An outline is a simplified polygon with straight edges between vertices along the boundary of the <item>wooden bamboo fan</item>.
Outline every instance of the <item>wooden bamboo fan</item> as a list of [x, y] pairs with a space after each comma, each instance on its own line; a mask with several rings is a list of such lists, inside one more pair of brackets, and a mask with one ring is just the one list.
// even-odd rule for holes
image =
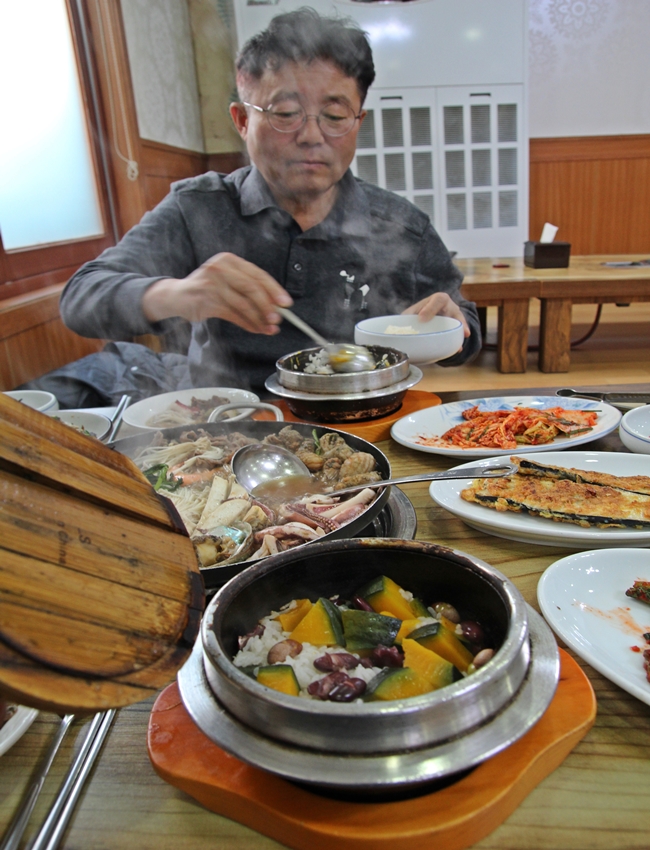
[[92, 712], [139, 702], [169, 683], [192, 649], [204, 608], [204, 589], [193, 546], [170, 503], [159, 497], [131, 460], [54, 419], [0, 393], [0, 692], [19, 703], [57, 712]]

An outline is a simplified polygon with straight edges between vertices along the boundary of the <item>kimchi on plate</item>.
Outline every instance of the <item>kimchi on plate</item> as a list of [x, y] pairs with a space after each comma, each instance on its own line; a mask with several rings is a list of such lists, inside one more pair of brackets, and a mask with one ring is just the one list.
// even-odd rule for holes
[[476, 405], [462, 412], [463, 421], [436, 437], [420, 437], [415, 441], [421, 445], [466, 448], [514, 449], [522, 445], [538, 445], [552, 442], [559, 436], [571, 437], [584, 434], [592, 430], [599, 418], [596, 410], [571, 410], [560, 407], [541, 409], [522, 407], [512, 409], [482, 410]]

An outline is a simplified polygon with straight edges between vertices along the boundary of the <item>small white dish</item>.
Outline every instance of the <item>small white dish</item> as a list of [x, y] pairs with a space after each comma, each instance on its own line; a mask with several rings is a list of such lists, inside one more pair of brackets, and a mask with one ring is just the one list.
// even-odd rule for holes
[[84, 410], [57, 410], [48, 412], [49, 415], [67, 425], [89, 436], [94, 437], [99, 440], [103, 439], [109, 432], [111, 425], [110, 420], [104, 415]]
[[645, 405], [630, 410], [623, 416], [619, 428], [619, 436], [624, 445], [631, 451], [635, 453], [650, 454], [650, 405]]
[[24, 734], [34, 721], [38, 714], [37, 709], [22, 706], [18, 706], [15, 712], [0, 729], [0, 755], [2, 755]]
[[[645, 529], [582, 527], [576, 524], [558, 522], [529, 514], [498, 510], [463, 500], [460, 494], [470, 483], [470, 479], [452, 479], [447, 481], [435, 481], [430, 484], [429, 493], [434, 502], [462, 520], [469, 526], [490, 535], [521, 542], [547, 546], [560, 546], [573, 549], [624, 547], [650, 547], [650, 529]], [[539, 462], [546, 462], [553, 465], [607, 473], [621, 476], [650, 475], [650, 459], [622, 452], [547, 452], [543, 458], [534, 458]], [[453, 468], [458, 469], [471, 466], [493, 466], [503, 463], [502, 456], [472, 461]]]
[[54, 410], [58, 410], [59, 406], [57, 398], [51, 393], [45, 391], [31, 390], [16, 390], [3, 392], [4, 394], [24, 404], [33, 409], [46, 413]]
[[[558, 401], [557, 396], [507, 396], [474, 399], [444, 404], [420, 410], [406, 416], [394, 423], [391, 430], [391, 437], [397, 442], [409, 448], [424, 452], [462, 458], [481, 458], [515, 454], [557, 451], [561, 449], [572, 449], [604, 436], [615, 430], [621, 421], [621, 412], [606, 403], [576, 398], [563, 398]], [[513, 449], [483, 448], [464, 448], [453, 446], [423, 444], [423, 440], [442, 436], [446, 431], [463, 422], [463, 412], [477, 405], [481, 411], [512, 410], [523, 407], [529, 407], [542, 410], [557, 407], [572, 410], [596, 411], [598, 415], [596, 423], [590, 431], [570, 437], [557, 437], [552, 442], [536, 445], [520, 445]]]
[[650, 605], [626, 596], [625, 592], [637, 579], [650, 580], [650, 552], [646, 549], [625, 548], [580, 552], [554, 562], [544, 573], [538, 584], [537, 595], [542, 614], [553, 630], [567, 645], [596, 670], [632, 695], [650, 705], [650, 685], [645, 674], [641, 651], [649, 646], [643, 639], [643, 633], [650, 632]]
[[[124, 411], [123, 422], [133, 427], [145, 430], [158, 430], [162, 428], [184, 425], [191, 426], [207, 421], [212, 408], [206, 411], [203, 418], [195, 419], [191, 418], [188, 411], [187, 419], [183, 421], [183, 410], [177, 411], [181, 414], [177, 418], [173, 407], [175, 403], [189, 407], [193, 399], [209, 400], [215, 397], [227, 400], [219, 402], [215, 407], [225, 403], [247, 402], [256, 403], [261, 400], [254, 393], [235, 388], [196, 388], [160, 394], [134, 403]], [[254, 411], [250, 408], [242, 408], [239, 412], [235, 411], [226, 421], [236, 421], [246, 418]], [[169, 411], [170, 415], [164, 419], [158, 418]], [[168, 424], [155, 424], [159, 422], [165, 422]]]
[[364, 319], [355, 326], [355, 343], [362, 345], [374, 345], [392, 348], [402, 351], [408, 356], [410, 362], [420, 366], [430, 364], [447, 358], [459, 351], [463, 344], [464, 338], [463, 328], [460, 321], [449, 317], [437, 316], [423, 323], [417, 315], [408, 315], [399, 314]]

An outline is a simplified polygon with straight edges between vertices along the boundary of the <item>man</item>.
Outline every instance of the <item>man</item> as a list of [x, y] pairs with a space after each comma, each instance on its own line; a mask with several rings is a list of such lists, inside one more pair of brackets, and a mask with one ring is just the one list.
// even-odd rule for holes
[[188, 384], [195, 386], [248, 386], [259, 391], [282, 355], [312, 345], [301, 332], [281, 319], [277, 306], [289, 307], [331, 341], [352, 341], [355, 323], [368, 316], [407, 312], [426, 320], [437, 314], [459, 318], [466, 334], [462, 350], [445, 362], [450, 366], [465, 362], [477, 354], [481, 346], [477, 309], [459, 295], [461, 276], [426, 215], [400, 197], [354, 178], [349, 170], [364, 113], [363, 102], [375, 75], [371, 50], [364, 32], [340, 19], [323, 18], [308, 8], [275, 17], [267, 29], [248, 41], [237, 58], [237, 86], [241, 101], [230, 106], [231, 117], [245, 142], [252, 165], [228, 175], [210, 173], [174, 184], [169, 196], [119, 243], [75, 274], [62, 293], [61, 310], [65, 324], [82, 335], [123, 339], [143, 333], [163, 333], [175, 316], [192, 322]]

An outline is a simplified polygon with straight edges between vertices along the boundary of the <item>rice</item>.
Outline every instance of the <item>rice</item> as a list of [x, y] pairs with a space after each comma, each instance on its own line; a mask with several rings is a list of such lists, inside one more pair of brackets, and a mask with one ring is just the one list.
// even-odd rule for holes
[[392, 334], [418, 334], [418, 330], [410, 326], [388, 325], [383, 333]]
[[[233, 659], [233, 663], [240, 668], [253, 668], [253, 673], [257, 675], [257, 669], [268, 664], [267, 657], [269, 650], [277, 643], [290, 637], [290, 632], [283, 631], [277, 617], [278, 612], [273, 612], [259, 622], [264, 628], [264, 633], [250, 638], [245, 647], [238, 652]], [[314, 667], [313, 662], [326, 653], [348, 652], [345, 648], [340, 646], [315, 646], [305, 642], [301, 653], [295, 657], [287, 657], [283, 663], [292, 667], [300, 688], [300, 697], [315, 699], [307, 691], [308, 685], [328, 675]], [[351, 677], [363, 679], [368, 684], [382, 669], [378, 667], [365, 667], [360, 664], [355, 668], [347, 671]], [[355, 653], [348, 653], [359, 659], [359, 655]], [[282, 610], [289, 610], [293, 605]]]
[[329, 354], [323, 348], [309, 356], [309, 360], [304, 369], [305, 374], [318, 374], [329, 375], [334, 374], [334, 371], [330, 364]]

